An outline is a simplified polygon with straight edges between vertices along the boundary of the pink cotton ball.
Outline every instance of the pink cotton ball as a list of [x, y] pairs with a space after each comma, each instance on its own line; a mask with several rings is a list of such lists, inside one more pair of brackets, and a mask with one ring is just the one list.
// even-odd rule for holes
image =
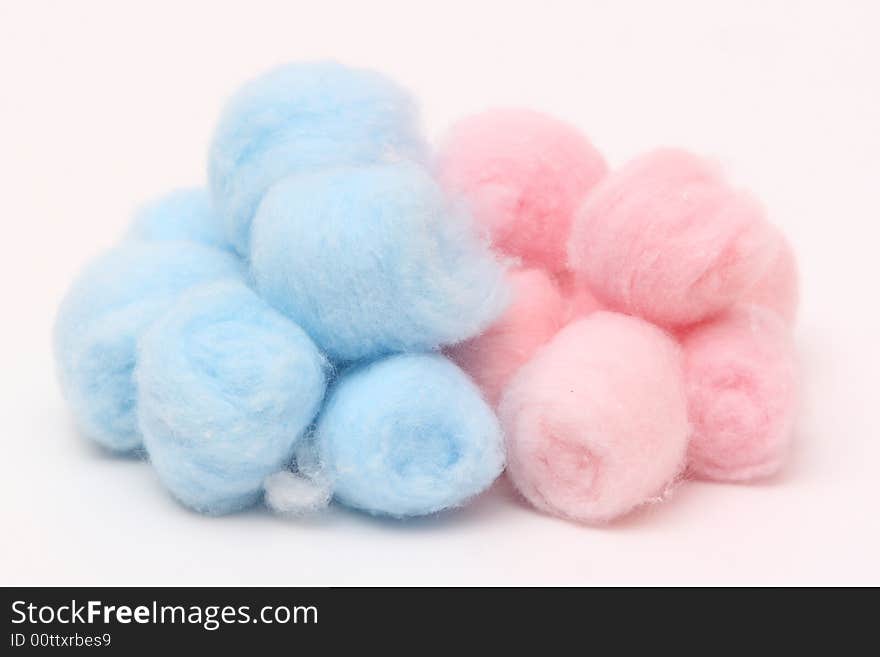
[[591, 523], [609, 521], [648, 501], [660, 499], [684, 467], [689, 430], [679, 347], [665, 332], [640, 319], [601, 310], [564, 328], [519, 370], [505, 390], [499, 408], [499, 416], [506, 433], [509, 475], [516, 488], [536, 507], [551, 514]]
[[450, 348], [447, 354], [475, 380], [492, 406], [496, 405], [504, 387], [519, 368], [562, 327], [566, 303], [549, 275], [537, 269], [511, 271], [507, 276], [512, 299], [504, 314], [483, 334]]
[[778, 232], [779, 247], [775, 258], [757, 284], [746, 293], [743, 302], [761, 306], [771, 309], [779, 315], [790, 325], [794, 324], [799, 303], [799, 277], [796, 257], [790, 244], [782, 233]]
[[725, 481], [741, 481], [771, 475], [781, 467], [789, 450], [797, 398], [797, 370], [793, 341], [782, 319], [770, 310], [756, 306], [738, 306], [722, 316], [693, 329], [683, 338], [685, 378], [690, 418], [693, 428], [688, 457], [690, 473], [700, 478]]
[[775, 256], [778, 244], [774, 230], [764, 217], [762, 208], [748, 195], [725, 184], [717, 168], [700, 158], [682, 151], [667, 149], [646, 154], [605, 179], [593, 190], [577, 214], [569, 244], [569, 263], [582, 276], [596, 295], [612, 309], [642, 317], [664, 326], [680, 326], [694, 323], [724, 310], [740, 299], [758, 280]]
[[524, 267], [540, 267], [556, 273], [564, 268], [566, 257], [565, 249], [574, 213], [587, 193], [606, 173], [607, 167], [603, 158], [587, 139], [569, 124], [533, 111], [514, 109], [490, 111], [464, 119], [452, 128], [438, 156], [438, 174], [442, 184], [451, 192], [467, 201], [478, 223], [486, 229], [495, 247], [501, 252], [520, 259]]

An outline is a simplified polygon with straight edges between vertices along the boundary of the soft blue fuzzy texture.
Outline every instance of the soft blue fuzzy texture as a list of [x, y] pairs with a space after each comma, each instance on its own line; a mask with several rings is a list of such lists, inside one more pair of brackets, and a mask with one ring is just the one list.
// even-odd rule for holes
[[138, 414], [147, 452], [164, 485], [184, 504], [202, 513], [221, 514], [245, 508], [261, 498], [264, 478], [284, 468], [292, 457], [293, 448], [318, 411], [326, 389], [328, 363], [308, 336], [297, 326], [268, 306], [242, 283], [224, 282], [195, 288], [179, 299], [173, 309], [151, 327], [140, 342], [136, 375], [138, 394]]
[[503, 311], [508, 299], [503, 269], [484, 241], [478, 238], [469, 218], [451, 207], [431, 177], [412, 162], [340, 168], [288, 178], [274, 186], [263, 200], [254, 222], [250, 268], [257, 290], [273, 305], [301, 325], [332, 358], [341, 362], [368, 359], [389, 353], [434, 350], [440, 345], [455, 343], [482, 332]]
[[214, 211], [209, 193], [204, 188], [186, 188], [173, 191], [142, 206], [136, 213], [127, 235], [128, 239], [142, 241], [158, 241], [181, 240], [190, 241], [217, 248], [230, 249], [219, 215]]
[[272, 184], [287, 176], [328, 166], [414, 158], [424, 160], [427, 149], [421, 135], [417, 107], [410, 95], [389, 79], [373, 71], [351, 68], [332, 62], [314, 62], [286, 65], [247, 83], [227, 104], [214, 134], [209, 155], [208, 174], [213, 200], [225, 223], [228, 238], [242, 256], [247, 254], [252, 218], [263, 195]]
[[132, 373], [135, 365], [136, 341], [148, 326], [169, 309], [183, 290], [198, 284], [225, 278], [241, 278], [245, 272], [239, 259], [230, 253], [187, 242], [140, 243], [129, 242], [104, 254], [88, 265], [72, 285], [61, 304], [54, 327], [54, 348], [61, 387], [82, 432], [93, 440], [115, 451], [130, 451], [142, 445], [135, 414], [135, 389]]
[[313, 438], [319, 461], [334, 484], [335, 498], [343, 504], [377, 514], [399, 517], [423, 515], [458, 506], [488, 487], [502, 471], [505, 460], [501, 430], [495, 416], [472, 381], [450, 361], [437, 354], [402, 354], [383, 359], [357, 369], [342, 377], [331, 393], [317, 424]]

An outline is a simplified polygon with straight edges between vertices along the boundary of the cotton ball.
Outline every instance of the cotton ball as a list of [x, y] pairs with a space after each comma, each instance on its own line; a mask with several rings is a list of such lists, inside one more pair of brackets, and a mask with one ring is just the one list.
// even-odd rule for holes
[[289, 178], [273, 187], [261, 205], [254, 223], [251, 266], [258, 290], [269, 302], [300, 324], [332, 358], [347, 362], [394, 352], [431, 350], [478, 334], [499, 315], [507, 301], [503, 271], [485, 244], [478, 240], [467, 218], [455, 213], [431, 178], [418, 165], [402, 163], [338, 169]]
[[799, 303], [799, 276], [796, 258], [793, 250], [787, 239], [779, 232], [779, 248], [775, 258], [757, 284], [748, 291], [743, 299], [743, 303], [762, 306], [774, 311], [790, 325], [794, 324]]
[[129, 229], [127, 237], [132, 240], [147, 241], [159, 241], [180, 240], [196, 242], [208, 246], [224, 249], [231, 248], [226, 240], [220, 219], [213, 209], [208, 191], [200, 188], [188, 188], [175, 191], [150, 202], [139, 209]]
[[460, 369], [440, 355], [403, 354], [388, 357], [357, 369], [342, 377], [330, 396], [317, 424], [315, 442], [320, 457], [334, 481], [336, 499], [345, 504], [371, 513], [401, 517], [428, 514], [460, 505], [489, 486], [502, 471], [504, 463], [503, 441], [497, 419], [474, 384]]
[[413, 158], [424, 160], [426, 149], [420, 134], [417, 106], [408, 93], [381, 74], [367, 70], [346, 67], [333, 62], [312, 62], [283, 66], [244, 85], [224, 109], [213, 137], [209, 155], [209, 182], [214, 201], [225, 223], [228, 238], [241, 254], [247, 254], [251, 221], [261, 199], [270, 186], [288, 175], [336, 165], [367, 163]]
[[95, 259], [76, 279], [61, 304], [54, 326], [54, 346], [60, 385], [80, 428], [88, 437], [113, 450], [128, 451], [140, 447], [141, 441], [135, 415], [135, 388], [132, 376], [136, 358], [136, 341], [150, 324], [167, 311], [182, 292], [193, 285], [226, 278], [241, 278], [244, 272], [240, 261], [230, 253], [186, 242], [135, 243], [129, 242]]
[[504, 313], [492, 326], [479, 336], [454, 346], [448, 350], [448, 355], [474, 379], [492, 406], [496, 405], [504, 387], [516, 371], [545, 343], [562, 327], [567, 306], [555, 283], [548, 274], [538, 269], [512, 271], [508, 276], [512, 301]]
[[269, 476], [264, 482], [265, 492], [265, 499], [267, 506], [277, 513], [287, 516], [296, 517], [314, 514], [328, 506], [332, 498], [332, 482], [324, 479], [314, 479], [301, 474], [288, 471], [280, 471]]
[[579, 131], [565, 122], [528, 110], [508, 109], [490, 111], [464, 119], [453, 127], [438, 156], [438, 174], [444, 186], [468, 200], [479, 224], [488, 231], [496, 248], [506, 254], [520, 258], [524, 266], [544, 268], [552, 272], [562, 271], [566, 261], [565, 245], [569, 236], [573, 214], [589, 190], [605, 175], [607, 168], [603, 157]]
[[749, 196], [726, 185], [713, 165], [693, 155], [677, 150], [658, 150], [638, 158], [606, 179], [592, 191], [576, 217], [568, 250], [571, 267], [582, 276], [597, 297], [611, 308], [667, 326], [687, 325], [722, 311], [740, 299], [754, 285], [776, 255], [778, 242], [759, 205]]
[[519, 370], [503, 394], [498, 413], [507, 439], [509, 476], [517, 489], [536, 507], [551, 514], [591, 523], [609, 521], [644, 503], [661, 497], [683, 468], [689, 432], [678, 345], [662, 331], [640, 319], [601, 310], [566, 327]]
[[753, 479], [775, 473], [783, 464], [790, 447], [797, 395], [797, 375], [794, 346], [782, 319], [769, 310], [755, 306], [738, 306], [721, 317], [695, 328], [686, 335], [683, 341], [686, 385], [693, 432], [689, 449], [689, 470], [700, 478], [733, 481]]
[[328, 364], [307, 335], [297, 326], [276, 312], [241, 283], [225, 282], [194, 288], [145, 334], [139, 346], [137, 371], [139, 420], [149, 458], [166, 487], [184, 504], [203, 513], [220, 514], [245, 508], [259, 499], [266, 477], [286, 467], [297, 441], [316, 415], [325, 392]]

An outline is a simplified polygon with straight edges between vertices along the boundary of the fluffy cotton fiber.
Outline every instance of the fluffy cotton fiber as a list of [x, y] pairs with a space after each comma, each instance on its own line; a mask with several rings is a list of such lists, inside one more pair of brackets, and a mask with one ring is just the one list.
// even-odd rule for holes
[[145, 334], [140, 344], [137, 371], [139, 421], [148, 455], [163, 482], [182, 503], [204, 513], [221, 514], [247, 507], [260, 498], [265, 477], [286, 467], [295, 444], [317, 413], [325, 391], [328, 365], [325, 359], [301, 329], [269, 307], [243, 284], [226, 282], [194, 288]]
[[499, 315], [507, 301], [503, 271], [486, 245], [478, 240], [468, 219], [454, 212], [433, 180], [417, 164], [395, 164], [338, 168], [320, 173], [289, 178], [274, 186], [261, 205], [254, 223], [251, 265], [256, 285], [263, 297], [302, 326], [331, 357], [344, 362], [400, 351], [424, 351], [465, 339], [482, 331]]
[[652, 499], [662, 496], [684, 465], [689, 430], [678, 345], [662, 331], [642, 320], [601, 310], [566, 327], [518, 371], [504, 393], [498, 412], [507, 439], [508, 473], [516, 488], [536, 507], [551, 514], [591, 523], [611, 520]]
[[779, 241], [753, 198], [726, 185], [715, 167], [696, 156], [677, 150], [659, 150], [638, 158], [594, 188], [577, 215], [568, 249], [571, 267], [584, 278], [592, 291], [612, 309], [640, 316], [661, 325], [677, 326], [699, 321], [732, 305], [754, 286], [776, 255]]
[[440, 355], [402, 354], [382, 359], [345, 374], [331, 394], [317, 425], [314, 439], [319, 458], [334, 482], [336, 499], [345, 504], [371, 513], [401, 517], [428, 514], [459, 505], [489, 486], [501, 472], [504, 464], [503, 442], [498, 421], [474, 384], [460, 369]]
[[693, 431], [689, 449], [689, 470], [698, 477], [718, 480], [741, 481], [773, 474], [780, 468], [789, 450], [797, 395], [797, 379], [794, 346], [784, 323], [774, 312], [756, 306], [738, 306], [721, 317], [693, 329], [683, 340], [685, 371], [689, 410]]
[[603, 306], [585, 283], [570, 272], [566, 271], [556, 277], [557, 285], [566, 303], [566, 310], [564, 314], [564, 323], [585, 317], [594, 312], [603, 308]]
[[437, 157], [439, 177], [445, 187], [468, 201], [479, 224], [490, 234], [495, 247], [506, 254], [520, 258], [525, 267], [542, 267], [551, 272], [562, 271], [566, 261], [566, 245], [575, 211], [589, 190], [605, 175], [607, 167], [603, 158], [587, 139], [572, 126], [551, 117], [527, 110], [510, 109], [491, 111], [462, 120], [452, 128]]
[[451, 358], [473, 377], [492, 406], [496, 405], [504, 387], [516, 371], [544, 344], [562, 327], [567, 308], [566, 301], [549, 275], [538, 269], [512, 271], [508, 276], [512, 301], [502, 316], [487, 330], [479, 336], [454, 346], [448, 352]]
[[287, 471], [279, 471], [267, 477], [264, 483], [265, 493], [265, 500], [268, 507], [277, 513], [290, 517], [296, 517], [314, 514], [328, 506], [332, 499], [332, 483], [329, 479], [308, 477], [298, 473]]
[[91, 263], [77, 278], [61, 304], [54, 328], [54, 345], [60, 384], [82, 433], [112, 450], [127, 451], [140, 447], [141, 441], [135, 414], [135, 388], [132, 376], [136, 358], [136, 342], [146, 328], [169, 309], [181, 293], [194, 285], [220, 279], [238, 279], [244, 274], [239, 260], [230, 253], [186, 242], [163, 242], [159, 243], [128, 243], [108, 252]]
[[144, 205], [136, 214], [127, 236], [129, 239], [143, 241], [159, 241], [180, 240], [191, 241], [216, 248], [229, 249], [220, 218], [213, 209], [208, 191], [200, 188], [187, 188], [174, 191]]
[[795, 323], [799, 302], [799, 276], [796, 258], [793, 250], [789, 242], [781, 232], [777, 231], [779, 247], [775, 258], [756, 285], [747, 292], [741, 303], [762, 306], [774, 311], [791, 326]]
[[209, 156], [209, 182], [215, 204], [225, 223], [228, 238], [242, 255], [247, 255], [251, 220], [263, 195], [272, 184], [291, 174], [314, 171], [327, 166], [390, 161], [406, 158], [424, 159], [425, 147], [420, 133], [417, 108], [409, 94], [385, 77], [373, 71], [349, 68], [330, 61], [287, 65], [245, 84], [226, 106], [214, 135]]

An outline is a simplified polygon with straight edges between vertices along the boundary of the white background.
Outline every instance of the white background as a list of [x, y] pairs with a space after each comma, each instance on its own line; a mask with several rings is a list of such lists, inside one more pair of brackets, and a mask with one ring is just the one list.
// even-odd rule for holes
[[[0, 584], [651, 584], [880, 584], [880, 393], [878, 389], [880, 190], [880, 14], [877, 2], [677, 2], [386, 2], [149, 2], [4, 2], [0, 6], [0, 195], [2, 318], [0, 502]], [[794, 458], [782, 476], [754, 487], [686, 483], [668, 503], [647, 509], [607, 528], [586, 528], [539, 515], [519, 502], [504, 482], [465, 511], [406, 523], [379, 520], [338, 509], [310, 522], [285, 522], [260, 510], [221, 519], [200, 517], [174, 504], [145, 463], [108, 456], [78, 437], [55, 383], [49, 332], [58, 300], [80, 265], [119, 237], [134, 204], [173, 187], [203, 182], [206, 146], [221, 104], [240, 82], [284, 61], [317, 57], [378, 68], [411, 87], [423, 102], [426, 127], [434, 137], [459, 116], [494, 105], [524, 105], [554, 113], [579, 125], [615, 165], [654, 145], [678, 145], [718, 157], [736, 181], [757, 191], [791, 239], [801, 259], [804, 299], [797, 335], [803, 364], [803, 399]]]

